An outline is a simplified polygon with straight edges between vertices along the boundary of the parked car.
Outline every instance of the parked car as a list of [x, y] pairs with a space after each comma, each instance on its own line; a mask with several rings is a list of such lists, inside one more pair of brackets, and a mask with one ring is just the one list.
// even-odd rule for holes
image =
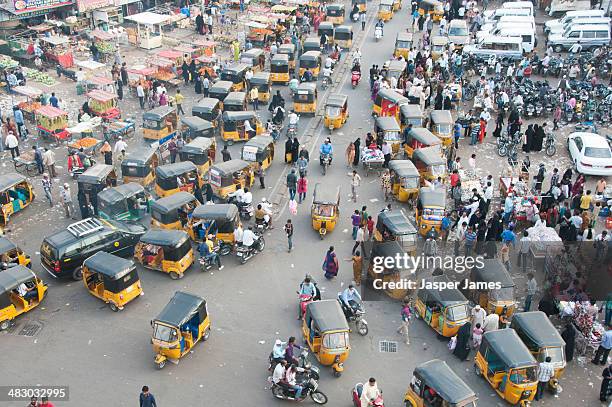
[[568, 147], [570, 158], [575, 165], [578, 172], [587, 175], [608, 176], [612, 176], [612, 152], [606, 138], [595, 133], [575, 132], [568, 135]]

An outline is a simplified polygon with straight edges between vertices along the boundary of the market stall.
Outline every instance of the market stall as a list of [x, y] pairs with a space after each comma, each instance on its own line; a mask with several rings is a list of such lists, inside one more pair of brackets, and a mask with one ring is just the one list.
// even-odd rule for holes
[[114, 55], [116, 51], [116, 47], [114, 43], [116, 40], [116, 36], [112, 33], [98, 29], [92, 31], [91, 36], [97, 48], [100, 53], [100, 58], [101, 62], [108, 62], [112, 60]]
[[128, 34], [128, 39], [129, 43], [145, 49], [154, 49], [162, 46], [163, 32], [162, 28], [170, 18], [168, 15], [162, 15], [150, 12], [144, 12], [138, 14], [132, 15], [125, 18], [125, 19], [134, 23], [135, 27], [127, 28]]
[[174, 65], [177, 69], [180, 68], [183, 62], [183, 55], [184, 54], [179, 51], [166, 49], [158, 52], [156, 54], [158, 57], [167, 60], [172, 61]]
[[178, 52], [184, 57], [187, 55], [189, 59], [193, 59], [198, 57], [199, 55], [199, 49], [195, 47], [188, 44], [182, 44], [178, 46], [173, 48], [172, 50]]
[[157, 71], [157, 69], [153, 67], [149, 67], [142, 65], [138, 65], [132, 67], [128, 69], [129, 85], [131, 91], [135, 92], [135, 90], [139, 84], [142, 86], [145, 91], [149, 89], [151, 85], [149, 80]]
[[476, 190], [476, 193], [482, 196], [484, 195], [480, 177], [472, 171], [462, 170], [459, 170], [459, 174], [461, 182], [461, 201], [465, 203], [469, 203], [473, 195], [474, 195], [473, 190]]
[[94, 76], [85, 80], [83, 84], [77, 84], [77, 94], [81, 94], [86, 93], [92, 90], [98, 89], [112, 94], [116, 93], [115, 86], [115, 82], [111, 78], [100, 76]]
[[117, 95], [100, 90], [94, 90], [86, 94], [88, 97], [88, 107], [91, 115], [100, 117], [105, 121], [121, 118], [121, 112], [117, 105]]
[[84, 75], [84, 79], [87, 80], [96, 76], [103, 76], [107, 69], [106, 65], [102, 63], [90, 60], [83, 61], [76, 61], [76, 65], [78, 68], [82, 68]]
[[41, 37], [41, 47], [46, 55], [47, 60], [55, 62], [65, 68], [69, 68], [75, 65], [69, 38], [62, 36], [50, 36], [48, 37]]
[[178, 71], [173, 61], [158, 57], [149, 60], [149, 64], [156, 70], [151, 76], [153, 78], [172, 86], [178, 86], [183, 82], [177, 77]]
[[52, 140], [56, 142], [67, 141], [70, 137], [70, 133], [66, 129], [68, 122], [68, 113], [62, 110], [49, 105], [45, 105], [36, 110], [37, 129], [40, 137], [44, 139]]
[[200, 39], [196, 39], [193, 43], [197, 50], [197, 56], [202, 56], [213, 57], [216, 52], [216, 42], [214, 41]]
[[43, 92], [36, 88], [29, 86], [17, 86], [13, 88], [14, 92], [20, 95], [25, 96], [26, 100], [21, 102], [17, 103], [17, 105], [23, 113], [25, 119], [34, 122], [35, 118], [35, 113], [37, 109], [41, 107], [40, 98]]

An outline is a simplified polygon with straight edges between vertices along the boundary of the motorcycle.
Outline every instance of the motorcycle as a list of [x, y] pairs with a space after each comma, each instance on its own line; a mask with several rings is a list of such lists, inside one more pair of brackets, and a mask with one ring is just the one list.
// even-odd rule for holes
[[240, 218], [247, 221], [251, 219], [255, 212], [252, 203], [246, 204], [238, 204], [237, 201], [236, 197], [231, 197], [228, 201], [229, 204], [234, 203], [238, 207], [239, 213]]
[[297, 124], [291, 124], [291, 122], [288, 126], [286, 135], [287, 135], [288, 138], [292, 139], [297, 136]]
[[360, 81], [361, 75], [361, 73], [357, 71], [353, 71], [351, 74], [351, 84], [353, 89], [357, 86]]
[[374, 34], [375, 38], [375, 41], [378, 42], [383, 36], [383, 31], [382, 27], [378, 26], [376, 26]]
[[313, 379], [298, 383], [303, 387], [301, 399], [295, 399], [295, 390], [289, 388], [272, 382], [271, 377], [267, 380], [272, 383], [271, 387], [272, 394], [278, 399], [302, 402], [309, 396], [316, 404], [323, 405], [327, 403], [328, 399], [324, 393], [318, 390], [318, 382]]
[[544, 144], [545, 148], [545, 151], [548, 156], [553, 156], [556, 152], [555, 140], [554, 136], [552, 132], [547, 132]]
[[[303, 369], [303, 371], [298, 371], [297, 380], [301, 380], [312, 379], [318, 381], [320, 377], [320, 371], [318, 367], [312, 365], [308, 358], [309, 353], [307, 349], [303, 348], [301, 353], [297, 357], [297, 367]], [[269, 355], [269, 362], [268, 371], [273, 372], [275, 368], [279, 361], [273, 358], [273, 354], [272, 351]]]
[[265, 247], [265, 242], [263, 236], [257, 235], [256, 236], [255, 240], [251, 246], [249, 247], [243, 245], [236, 248], [236, 254], [240, 259], [240, 263], [244, 264], [251, 258], [255, 256], [258, 252], [262, 252]]
[[[353, 403], [354, 407], [368, 407], [366, 406], [362, 406], [361, 401], [361, 397], [363, 389], [363, 383], [357, 383], [352, 390], [351, 395], [352, 393]], [[384, 407], [384, 401], [381, 393], [376, 399], [372, 401], [371, 407]]]
[[331, 76], [323, 76], [321, 87], [323, 90], [327, 89], [332, 83]]
[[362, 336], [368, 335], [369, 330], [367, 321], [364, 319], [365, 311], [363, 307], [363, 304], [359, 303], [357, 307], [349, 309], [349, 308], [344, 302], [341, 297], [343, 293], [338, 293], [338, 300], [345, 314], [348, 323], [354, 322], [357, 328], [357, 332]]
[[313, 301], [313, 296], [305, 294], [299, 294], [298, 292], [299, 296], [300, 316], [302, 319], [304, 315], [305, 314], [307, 305]]
[[331, 164], [331, 158], [330, 154], [321, 154], [320, 157], [320, 163], [322, 167], [322, 174], [325, 175], [326, 175], [327, 169], [330, 164]]
[[[217, 265], [212, 261], [212, 257], [201, 257], [199, 258], [200, 270], [204, 272], [210, 270], [213, 266]], [[213, 252], [220, 254], [220, 248], [221, 247], [217, 246], [213, 248]]]

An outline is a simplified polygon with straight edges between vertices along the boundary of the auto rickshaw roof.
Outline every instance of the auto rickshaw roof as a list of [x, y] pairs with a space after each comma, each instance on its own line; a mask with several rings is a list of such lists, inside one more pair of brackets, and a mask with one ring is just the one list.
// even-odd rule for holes
[[399, 125], [397, 121], [394, 117], [384, 116], [379, 116], [375, 118], [375, 123], [377, 127], [384, 131], [399, 131], [401, 130]]
[[474, 266], [472, 272], [479, 281], [500, 283], [502, 288], [510, 287], [514, 287], [515, 285], [514, 281], [503, 264], [500, 259], [482, 259], [483, 267]]
[[[467, 300], [463, 294], [458, 289], [454, 288], [449, 288], [441, 290], [434, 288], [432, 289], [424, 288], [420, 290], [428, 292], [428, 299], [430, 298], [445, 307], [450, 306], [457, 305], [463, 303], [467, 304]], [[423, 279], [425, 281], [441, 283], [442, 282], [451, 282], [446, 275], [438, 275]]]
[[433, 165], [444, 164], [446, 163], [445, 159], [441, 155], [440, 148], [435, 146], [430, 146], [432, 147], [428, 147], [417, 149], [413, 153], [413, 162], [415, 158], [425, 163], [428, 166]]
[[242, 63], [238, 63], [227, 67], [223, 70], [223, 72], [236, 73], [247, 71], [250, 66], [248, 64]]
[[447, 362], [437, 359], [432, 359], [416, 367], [414, 373], [424, 380], [426, 385], [436, 391], [444, 401], [446, 401], [451, 405], [455, 405], [468, 399], [477, 397], [475, 393], [446, 363]]
[[333, 331], [337, 331], [344, 330], [348, 331], [349, 327], [344, 314], [337, 300], [333, 300], [323, 300], [312, 302], [307, 305], [310, 314], [313, 320], [315, 320], [317, 325], [322, 333]]
[[1, 236], [0, 237], [0, 254], [3, 254], [7, 252], [16, 248], [17, 248], [17, 245], [10, 240], [5, 237]]
[[213, 205], [200, 205], [193, 211], [192, 215], [194, 219], [201, 219], [224, 220], [234, 220], [238, 215], [238, 207], [234, 204], [215, 204]]
[[403, 103], [407, 104], [409, 103], [409, 99], [398, 93], [390, 89], [381, 89], [378, 94], [382, 99], [385, 99], [390, 101], [393, 103], [402, 105], [401, 104]]
[[397, 34], [396, 41], [413, 41], [413, 34], [408, 32], [400, 32]]
[[344, 25], [340, 25], [335, 28], [335, 33], [339, 33], [351, 32], [353, 31], [351, 26]]
[[[536, 365], [537, 363], [535, 359], [529, 350], [519, 337], [514, 329], [502, 329], [486, 332], [483, 336], [483, 344], [488, 344], [505, 365], [511, 368], [515, 368]], [[520, 314], [517, 313], [513, 318]]]
[[387, 211], [379, 213], [378, 218], [378, 222], [382, 222], [389, 231], [394, 235], [401, 235], [416, 234], [417, 230], [412, 223], [404, 213], [403, 211], [399, 210], [395, 210], [393, 211]]
[[168, 164], [156, 167], [156, 176], [159, 178], [165, 179], [178, 176], [184, 174], [188, 172], [197, 170], [196, 165], [189, 161], [183, 161], [181, 162], [177, 162], [173, 164]]
[[85, 266], [92, 272], [100, 273], [114, 280], [118, 280], [128, 274], [136, 267], [132, 260], [125, 259], [99, 250], [98, 252], [86, 259], [83, 264]]
[[224, 122], [229, 121], [238, 121], [242, 120], [242, 121], [251, 119], [255, 117], [256, 117], [256, 113], [253, 111], [227, 111], [223, 113], [222, 117]]
[[250, 49], [245, 51], [241, 53], [241, 57], [257, 57], [265, 53], [264, 52], [262, 49], [258, 48], [252, 48]]
[[197, 116], [185, 116], [181, 118], [181, 123], [187, 126], [191, 129], [195, 131], [201, 131], [210, 129], [214, 127], [212, 123], [208, 121]]
[[428, 146], [434, 146], [442, 144], [441, 140], [430, 131], [428, 129], [419, 127], [412, 127], [412, 137], [419, 142]]
[[100, 182], [111, 173], [114, 169], [113, 165], [99, 164], [95, 164], [95, 165], [86, 170], [86, 171], [78, 176], [78, 182], [88, 183], [92, 183], [91, 184]]
[[404, 116], [411, 117], [418, 117], [423, 118], [423, 112], [419, 105], [417, 104], [404, 104], [400, 106], [400, 111]]
[[270, 136], [260, 135], [252, 138], [246, 142], [244, 146], [252, 146], [257, 147], [259, 151], [262, 151], [266, 149], [269, 145], [274, 143], [274, 139]]
[[191, 319], [193, 315], [199, 311], [206, 303], [203, 298], [192, 294], [180, 291], [177, 291], [169, 302], [158, 315], [155, 320], [175, 327], [180, 327]]
[[132, 182], [124, 184], [118, 186], [106, 189], [98, 193], [98, 199], [112, 204], [122, 201], [137, 194], [141, 193], [145, 191], [143, 186], [137, 183]]
[[206, 137], [197, 137], [190, 142], [182, 147], [180, 151], [181, 153], [185, 153], [202, 154], [207, 153], [208, 150], [212, 145], [215, 139]]
[[429, 187], [421, 187], [419, 194], [419, 200], [423, 206], [435, 206], [444, 208], [446, 205], [446, 191], [444, 188], [440, 188], [433, 190]]
[[317, 37], [309, 37], [304, 40], [303, 45], [306, 46], [307, 44], [311, 45], [316, 44], [318, 48], [320, 45], [320, 39]]
[[160, 106], [148, 111], [143, 114], [143, 120], [151, 120], [160, 121], [170, 114], [175, 112], [175, 108], [170, 106]]
[[211, 168], [216, 170], [221, 176], [226, 175], [235, 172], [243, 170], [246, 168], [251, 167], [249, 163], [243, 160], [239, 159], [233, 159], [228, 161], [216, 164]]
[[396, 254], [404, 255], [405, 251], [399, 242], [395, 240], [389, 241], [381, 242], [375, 241], [372, 246], [372, 257], [395, 258]]
[[407, 62], [403, 60], [393, 60], [389, 62], [388, 69], [390, 71], [402, 71], [406, 68], [407, 64]]
[[447, 45], [449, 41], [447, 37], [436, 36], [432, 38], [432, 45], [437, 46], [443, 46]]
[[145, 234], [140, 237], [140, 242], [154, 245], [158, 246], [175, 247], [179, 246], [189, 239], [189, 235], [184, 231], [180, 230], [162, 229], [149, 229]]
[[1, 272], [0, 273], [0, 294], [3, 294], [15, 289], [21, 284], [32, 280], [36, 275], [28, 268], [22, 265], [17, 265]]
[[399, 177], [420, 177], [420, 174], [414, 164], [409, 160], [391, 160], [389, 163], [389, 169], [394, 171]]
[[324, 186], [320, 183], [316, 183], [315, 186], [313, 196], [313, 203], [324, 204], [331, 204], [338, 205], [340, 198], [340, 186], [337, 186], [334, 188], [330, 186]]
[[339, 4], [335, 3], [337, 4], [330, 4], [326, 5], [326, 8], [329, 10], [340, 10], [345, 8], [344, 4]]
[[192, 202], [197, 199], [190, 193], [184, 191], [180, 191], [176, 193], [159, 199], [153, 202], [151, 206], [151, 210], [155, 210], [160, 213], [165, 214], [177, 209], [188, 203]]
[[256, 84], [262, 84], [269, 83], [270, 81], [270, 73], [268, 72], [256, 72], [250, 80], [251, 83]]
[[380, 5], [393, 5], [394, 0], [381, 0]]
[[224, 98], [223, 103], [226, 104], [239, 103], [243, 103], [246, 99], [247, 95], [246, 92], [232, 91]]
[[316, 88], [316, 83], [307, 82], [303, 82], [298, 86], [297, 93], [298, 93], [306, 91], [310, 94], [314, 94], [316, 92], [317, 86]]
[[282, 54], [284, 50], [291, 51], [291, 53], [294, 53], [296, 49], [295, 44], [291, 43], [285, 43], [287, 44], [282, 44], [278, 47], [278, 51]]
[[[218, 105], [219, 104], [219, 100], [215, 98], [209, 98], [211, 97], [207, 98], [204, 98], [200, 100], [193, 106], [192, 110], [199, 111], [211, 111], [215, 109]], [[225, 82], [231, 84], [231, 82], [225, 81], [219, 81], [221, 82]], [[213, 84], [213, 86], [211, 88], [215, 86]]]
[[289, 59], [287, 54], [283, 54], [277, 53], [272, 57], [271, 62], [272, 65], [284, 65], [288, 64]]
[[431, 119], [434, 124], [452, 124], [453, 122], [452, 115], [450, 111], [446, 110], [432, 110], [430, 114], [431, 115]]
[[328, 29], [326, 30], [332, 29], [332, 31], [334, 26], [333, 23], [328, 21], [324, 21], [319, 24], [319, 30], [322, 29]]
[[320, 58], [321, 54], [321, 52], [320, 51], [312, 50], [306, 52], [300, 56], [300, 60], [314, 60]]
[[211, 86], [209, 91], [215, 90], [219, 90], [219, 89], [228, 91], [234, 86], [233, 82], [229, 81], [221, 80], [216, 82]]
[[529, 312], [515, 313], [512, 318], [511, 328], [524, 332], [538, 347], [549, 346], [564, 346], [565, 342], [555, 327], [545, 313], [541, 311], [531, 311]]
[[9, 174], [0, 175], [0, 191], [3, 191], [14, 186], [15, 185], [22, 182], [26, 181], [26, 179], [23, 175], [16, 173], [7, 173]]
[[157, 148], [141, 148], [132, 152], [123, 160], [122, 165], [125, 165], [131, 163], [142, 165], [146, 164], [157, 152]]
[[425, 3], [435, 7], [442, 7], [442, 3], [440, 1], [436, 0], [421, 0], [421, 3]]
[[347, 103], [348, 99], [348, 95], [336, 94], [332, 94], [330, 95], [329, 95], [325, 104], [327, 106], [344, 107]]

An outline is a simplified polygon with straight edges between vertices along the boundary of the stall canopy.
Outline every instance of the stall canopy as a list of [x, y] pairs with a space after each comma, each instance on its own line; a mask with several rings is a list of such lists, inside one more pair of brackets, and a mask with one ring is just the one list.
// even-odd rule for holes
[[170, 19], [170, 16], [157, 14], [150, 12], [141, 13], [125, 17], [126, 20], [129, 20], [141, 25], [156, 25], [164, 23]]
[[116, 98], [116, 96], [115, 95], [105, 91], [96, 89], [88, 93], [87, 92], [87, 96], [95, 100], [97, 100], [103, 102], [107, 102]]
[[93, 70], [101, 69], [106, 67], [106, 65], [102, 63], [97, 62], [95, 61], [87, 60], [85, 61], [76, 61], [76, 65], [84, 69]]
[[151, 67], [139, 66], [135, 66], [133, 67], [128, 69], [128, 73], [135, 74], [135, 75], [148, 76], [154, 74], [156, 71], [156, 69]]
[[36, 113], [44, 116], [50, 118], [54, 118], [66, 115], [68, 113], [58, 108], [48, 105], [40, 107], [36, 112]]
[[96, 85], [103, 86], [105, 86], [114, 84], [114, 81], [110, 78], [98, 76], [95, 76], [90, 79], [89, 78], [89, 83]]
[[115, 37], [115, 35], [109, 32], [97, 29], [93, 31], [92, 30], [91, 36], [99, 40], [106, 41], [112, 41]]
[[40, 37], [40, 39], [52, 45], [56, 46], [66, 44], [69, 42], [68, 38], [59, 36], [51, 36], [49, 37]]
[[15, 91], [15, 92], [30, 98], [35, 98], [41, 95], [42, 91], [36, 88], [29, 86], [16, 86], [11, 89]]
[[162, 58], [167, 58], [165, 59], [173, 60], [182, 57], [183, 54], [181, 52], [173, 50], [162, 50], [157, 53], [158, 56]]

